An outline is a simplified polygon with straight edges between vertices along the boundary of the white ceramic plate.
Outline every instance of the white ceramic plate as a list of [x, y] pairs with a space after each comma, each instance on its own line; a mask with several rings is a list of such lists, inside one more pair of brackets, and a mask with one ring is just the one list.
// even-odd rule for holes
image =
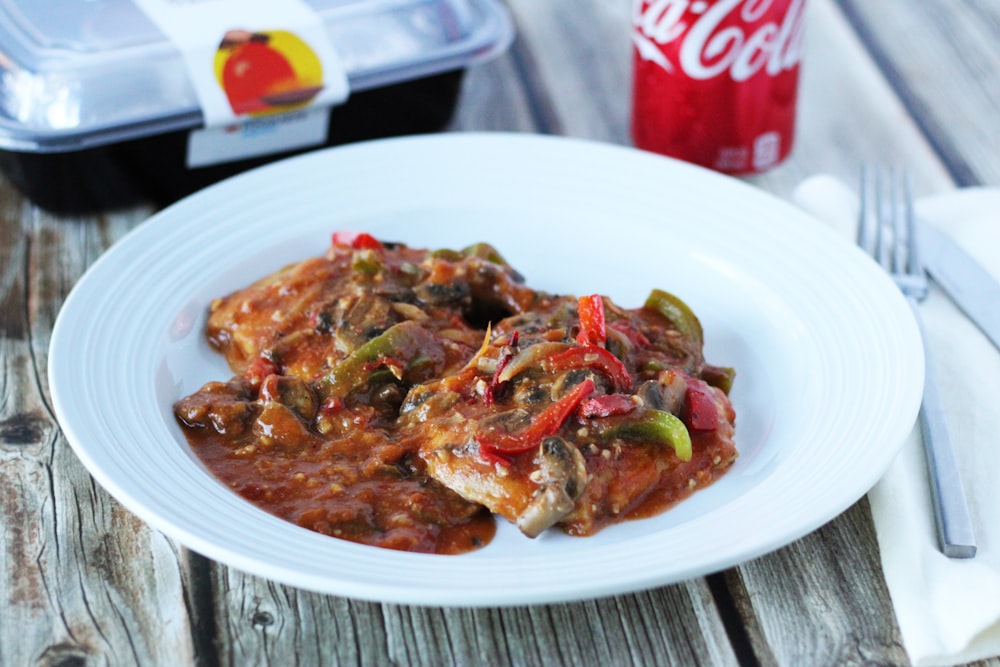
[[[49, 367], [56, 412], [69, 442], [96, 479], [117, 499], [149, 524], [201, 554], [240, 569], [298, 587], [358, 598], [405, 603], [478, 606], [541, 603], [603, 596], [663, 585], [725, 568], [780, 547], [822, 525], [860, 498], [884, 472], [915, 420], [924, 374], [919, 334], [905, 301], [874, 263], [808, 215], [746, 184], [675, 161], [616, 146], [528, 135], [460, 134], [387, 140], [334, 149], [268, 166], [207, 189], [153, 216], [103, 255], [74, 288], [60, 314], [52, 336]], [[335, 229], [361, 230], [418, 247], [460, 247], [480, 240], [493, 243], [533, 286], [555, 292], [607, 294], [626, 307], [638, 306], [653, 286], [675, 292], [689, 303], [705, 325], [707, 359], [739, 371], [734, 391], [740, 459], [722, 480], [659, 517], [612, 527], [591, 538], [572, 538], [554, 531], [530, 541], [504, 522], [491, 546], [463, 556], [408, 554], [348, 543], [310, 532], [261, 512], [218, 483], [191, 452], [172, 415], [172, 403], [212, 379], [227, 379], [231, 373], [202, 338], [208, 302], [292, 261], [323, 253]]]

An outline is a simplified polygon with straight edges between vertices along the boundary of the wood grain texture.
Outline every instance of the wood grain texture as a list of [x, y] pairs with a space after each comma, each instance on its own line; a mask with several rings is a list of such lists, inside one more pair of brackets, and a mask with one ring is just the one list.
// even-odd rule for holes
[[[0, 597], [0, 665], [388, 665], [563, 665], [802, 665], [907, 664], [883, 580], [867, 503], [863, 499], [822, 528], [784, 548], [717, 575], [639, 593], [577, 603], [497, 609], [441, 608], [378, 604], [306, 592], [242, 573], [190, 553], [147, 527], [102, 491], [75, 457], [54, 421], [47, 381], [47, 349], [56, 315], [69, 290], [98, 255], [149, 214], [142, 208], [83, 218], [56, 218], [33, 208], [0, 178]], [[786, 197], [804, 177], [823, 171], [853, 183], [860, 161], [877, 160], [915, 166], [918, 192], [930, 193], [969, 183], [1000, 184], [1000, 134], [996, 130], [1000, 93], [997, 43], [1000, 36], [1000, 5], [992, 0], [810, 0], [797, 145], [787, 164], [747, 182]], [[628, 145], [630, 81], [629, 0], [508, 0], [519, 34], [509, 54], [469, 70], [451, 130], [541, 132]], [[1000, 659], [977, 664], [1000, 667]]]
[[862, 501], [824, 527], [787, 547], [767, 556], [754, 560], [726, 574], [726, 579], [743, 614], [757, 653], [763, 664], [802, 665], [812, 664], [855, 665], [870, 664], [873, 660], [881, 664], [905, 664], [907, 660], [893, 618], [893, 612], [884, 582], [870, 575], [879, 568], [878, 551], [867, 502]]
[[[507, 56], [470, 68], [465, 75], [455, 114], [448, 129], [452, 131], [490, 131], [537, 132], [539, 128], [528, 93], [521, 82], [515, 57]], [[519, 48], [516, 41], [514, 48]]]
[[542, 132], [624, 144], [630, 143], [628, 119], [631, 90], [631, 44], [629, 36], [629, 3], [610, 0], [578, 0], [572, 3], [542, 2], [535, 0], [508, 0], [508, 5], [515, 17], [520, 37], [513, 53], [535, 106]]
[[521, 665], [632, 664], [737, 665], [708, 589], [701, 580], [631, 595], [568, 604], [505, 608], [442, 608], [362, 602], [297, 590], [224, 568], [218, 568], [218, 616], [226, 622], [219, 628], [220, 665], [268, 664], [297, 665], [336, 664], [475, 665]]
[[910, 114], [947, 165], [959, 185], [1000, 185], [1000, 126], [996, 120], [1000, 114], [1000, 69], [997, 45], [1000, 40], [1000, 4], [992, 0], [962, 0], [957, 2], [896, 0], [838, 0]]
[[57, 426], [48, 397], [46, 354], [53, 321], [69, 288], [103, 249], [133, 226], [144, 214], [109, 216], [99, 220], [57, 220], [32, 209], [15, 197], [3, 201], [3, 298], [8, 307], [3, 310], [2, 369], [0, 392], [0, 455], [4, 481], [0, 488], [0, 526], [4, 548], [0, 556], [0, 592], [7, 601], [0, 625], [0, 665], [154, 664], [168, 654], [188, 663], [195, 660], [188, 621], [187, 584], [182, 551], [118, 505], [95, 482], [72, 453]]

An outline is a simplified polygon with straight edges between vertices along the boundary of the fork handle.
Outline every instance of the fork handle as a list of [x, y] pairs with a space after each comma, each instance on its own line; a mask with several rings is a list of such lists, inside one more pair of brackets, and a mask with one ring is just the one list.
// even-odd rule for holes
[[953, 444], [948, 427], [941, 397], [917, 301], [909, 297], [910, 304], [925, 342], [925, 379], [920, 416], [924, 447], [935, 514], [936, 527], [942, 553], [949, 558], [973, 558], [977, 550], [972, 520], [961, 479]]

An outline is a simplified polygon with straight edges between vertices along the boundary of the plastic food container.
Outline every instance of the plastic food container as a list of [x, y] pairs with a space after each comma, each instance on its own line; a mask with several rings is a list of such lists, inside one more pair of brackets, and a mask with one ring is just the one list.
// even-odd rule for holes
[[[130, 0], [0, 0], [0, 166], [5, 176], [38, 205], [57, 212], [78, 213], [147, 202], [164, 205], [209, 184], [249, 168], [318, 146], [302, 147], [202, 166], [189, 166], [190, 135], [204, 126], [204, 117], [178, 47]], [[498, 0], [305, 0], [320, 18], [346, 72], [351, 94], [345, 102], [329, 108], [324, 145], [443, 129], [452, 116], [465, 67], [502, 53], [514, 35], [509, 16]]]

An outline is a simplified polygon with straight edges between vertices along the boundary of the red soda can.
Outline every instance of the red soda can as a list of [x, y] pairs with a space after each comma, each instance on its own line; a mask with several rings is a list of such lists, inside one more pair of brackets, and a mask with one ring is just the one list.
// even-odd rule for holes
[[798, 81], [801, 58], [805, 0], [634, 0], [632, 33], [634, 61], [632, 131], [634, 143], [638, 147], [731, 174], [750, 174], [764, 171], [785, 160], [793, 145]]

